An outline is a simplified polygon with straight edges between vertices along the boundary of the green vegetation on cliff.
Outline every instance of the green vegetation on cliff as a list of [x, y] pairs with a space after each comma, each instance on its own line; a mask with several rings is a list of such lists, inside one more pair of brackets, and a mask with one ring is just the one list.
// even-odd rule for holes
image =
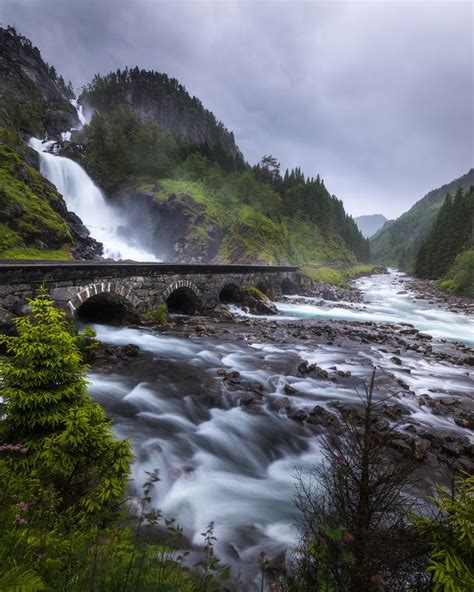
[[[161, 202], [172, 199], [183, 207], [189, 219], [189, 232], [186, 238], [192, 252], [206, 252], [215, 238], [210, 237], [210, 228], [221, 237], [214, 258], [221, 261], [240, 262], [285, 263], [353, 262], [368, 259], [368, 241], [363, 238], [354, 221], [345, 212], [342, 202], [330, 194], [320, 178], [306, 178], [299, 168], [280, 175], [279, 165], [273, 157], [265, 157], [259, 165], [252, 167], [233, 157], [231, 149], [218, 142], [211, 146], [207, 141], [201, 143], [191, 134], [177, 134], [173, 128], [166, 130], [157, 122], [132, 105], [116, 105], [123, 93], [116, 90], [118, 76], [96, 79], [83, 96], [85, 102], [101, 105], [84, 131], [86, 152], [83, 162], [90, 174], [107, 189], [115, 190], [117, 185], [131, 183], [140, 191]], [[137, 71], [135, 82], [139, 87], [140, 76], [146, 77], [148, 73]], [[109, 96], [108, 85], [111, 99], [107, 103], [102, 97]]]
[[409, 210], [391, 224], [385, 226], [372, 237], [370, 243], [371, 259], [375, 262], [381, 263], [412, 272], [414, 268], [415, 259], [422, 242], [426, 238], [448, 192], [455, 193], [459, 187], [467, 191], [474, 182], [474, 169], [471, 169], [468, 173], [446, 185], [432, 191], [420, 200]]
[[26, 160], [28, 149], [23, 147], [16, 133], [12, 130], [0, 128], [0, 257], [5, 258], [68, 258], [72, 242], [71, 231], [66, 221], [67, 211], [62, 198], [52, 185]]
[[445, 278], [440, 284], [443, 289], [455, 293], [470, 295], [474, 295], [474, 271], [473, 267], [474, 239], [473, 235], [474, 217], [474, 186], [467, 191], [463, 191], [460, 187], [453, 197], [448, 193], [431, 228], [427, 237], [422, 243], [416, 258], [415, 269], [416, 275], [421, 278], [436, 279]]

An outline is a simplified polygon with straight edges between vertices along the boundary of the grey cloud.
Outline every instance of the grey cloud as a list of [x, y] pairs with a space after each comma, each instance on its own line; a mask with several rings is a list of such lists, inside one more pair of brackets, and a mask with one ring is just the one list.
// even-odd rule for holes
[[329, 189], [343, 199], [348, 211], [354, 215], [377, 212], [390, 216], [399, 215], [427, 191], [465, 173], [473, 164], [473, 111], [472, 4], [468, 2], [277, 2], [205, 2], [166, 2], [147, 0], [84, 0], [77, 2], [58, 0], [2, 0], [1, 22], [13, 23], [39, 47], [45, 58], [78, 87], [88, 82], [94, 74], [129, 65], [157, 69], [177, 78], [231, 129], [250, 163], [270, 152], [279, 158], [284, 168], [299, 165], [309, 175], [322, 174]]

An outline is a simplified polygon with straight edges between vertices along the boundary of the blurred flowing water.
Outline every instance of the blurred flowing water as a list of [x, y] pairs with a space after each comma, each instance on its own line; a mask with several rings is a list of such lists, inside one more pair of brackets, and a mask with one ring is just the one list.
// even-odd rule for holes
[[[215, 521], [218, 555], [236, 569], [240, 569], [248, 590], [258, 589], [258, 556], [264, 550], [272, 560], [281, 556], [296, 543], [294, 497], [296, 471], [307, 473], [321, 461], [318, 437], [309, 426], [290, 419], [280, 403], [285, 396], [284, 385], [291, 384], [297, 392], [291, 399], [292, 408], [310, 409], [317, 404], [329, 410], [332, 402], [358, 401], [353, 385], [317, 380], [298, 375], [296, 368], [302, 358], [325, 369], [349, 370], [362, 389], [374, 365], [404, 380], [417, 396], [429, 390], [432, 397], [447, 395], [460, 396], [472, 388], [472, 381], [465, 368], [401, 353], [402, 367], [390, 360], [392, 354], [371, 345], [364, 349], [356, 342], [346, 348], [328, 344], [309, 347], [303, 343], [279, 345], [212, 338], [205, 340], [173, 337], [146, 330], [97, 325], [98, 338], [105, 343], [114, 345], [135, 344], [148, 355], [146, 361], [131, 364], [125, 374], [92, 373], [90, 390], [93, 396], [104, 405], [120, 436], [131, 438], [136, 456], [132, 474], [138, 491], [147, 477], [146, 472], [159, 468], [161, 480], [154, 491], [153, 504], [167, 516], [176, 518], [191, 541], [199, 545], [208, 522]], [[409, 321], [426, 332], [448, 338], [462, 337], [469, 342], [469, 319], [413, 301], [409, 294], [399, 294], [398, 275], [394, 273], [357, 280], [369, 300], [365, 309], [327, 308], [310, 300], [308, 304], [282, 303], [278, 307], [287, 316], [308, 316], [370, 320]], [[241, 393], [226, 387], [217, 371], [219, 367], [240, 372], [242, 381], [261, 384], [266, 392], [261, 405], [241, 406]], [[422, 426], [450, 429], [466, 435], [450, 418], [433, 415], [413, 398], [402, 402]]]

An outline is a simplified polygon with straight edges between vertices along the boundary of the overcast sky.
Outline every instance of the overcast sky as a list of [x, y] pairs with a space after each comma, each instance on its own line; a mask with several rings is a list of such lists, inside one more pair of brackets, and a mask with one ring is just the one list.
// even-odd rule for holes
[[346, 208], [354, 216], [376, 212], [394, 218], [429, 191], [465, 173], [474, 164], [473, 135], [473, 2], [411, 0], [326, 2], [265, 0], [238, 1], [80, 0], [0, 0], [1, 24], [14, 24], [40, 48], [44, 58], [78, 89], [98, 73], [127, 65], [155, 69], [177, 78], [232, 130], [246, 158], [253, 164], [269, 152], [280, 160], [282, 168], [300, 166], [308, 176], [322, 175], [329, 190], [344, 200]]

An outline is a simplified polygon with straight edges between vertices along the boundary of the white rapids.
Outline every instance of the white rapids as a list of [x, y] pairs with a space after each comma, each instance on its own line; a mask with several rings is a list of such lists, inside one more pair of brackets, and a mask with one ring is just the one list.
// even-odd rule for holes
[[[41, 174], [51, 182], [62, 195], [66, 203], [68, 210], [77, 214], [89, 231], [92, 237], [103, 244], [104, 250], [104, 257], [116, 260], [159, 261], [154, 254], [141, 248], [131, 236], [126, 227], [126, 221], [119, 210], [111, 205], [106, 199], [103, 193], [79, 164], [72, 160], [54, 153], [55, 141], [46, 141], [36, 138], [30, 138], [29, 145], [39, 154]], [[71, 100], [72, 104], [76, 107], [81, 126], [86, 123], [86, 118], [76, 100]], [[71, 139], [71, 132], [62, 133], [63, 141]]]
[[[290, 397], [292, 409], [311, 410], [316, 404], [331, 412], [333, 402], [357, 402], [358, 396], [353, 385], [309, 378], [295, 371], [302, 358], [330, 372], [333, 368], [351, 372], [353, 379], [368, 381], [373, 367], [409, 384], [410, 393], [397, 400], [420, 426], [474, 439], [472, 431], [458, 426], [452, 417], [434, 415], [427, 406], [419, 404], [419, 396], [428, 391], [433, 399], [445, 397], [463, 398], [472, 388], [472, 373], [464, 368], [409, 352], [400, 352], [401, 366], [393, 362], [391, 353], [374, 345], [362, 349], [357, 341], [342, 347], [338, 344], [274, 343], [239, 340], [226, 341], [193, 339], [167, 336], [147, 330], [96, 325], [98, 338], [104, 343], [114, 345], [134, 344], [153, 356], [142, 371], [135, 365], [126, 375], [91, 373], [90, 393], [103, 404], [119, 436], [131, 438], [135, 454], [132, 477], [138, 488], [147, 479], [147, 472], [159, 469], [161, 479], [153, 495], [153, 504], [168, 517], [175, 517], [191, 541], [199, 545], [205, 526], [214, 520], [217, 554], [241, 573], [246, 590], [259, 590], [258, 556], [264, 550], [271, 560], [283, 555], [296, 543], [294, 496], [296, 471], [306, 474], [321, 462], [319, 438], [309, 427], [288, 417], [284, 405], [285, 385], [290, 385], [297, 391]], [[266, 393], [260, 406], [246, 408], [239, 403], [242, 395], [224, 387], [217, 373], [218, 368], [238, 371], [243, 382], [260, 383]], [[397, 303], [401, 300], [397, 283], [398, 274], [358, 280], [363, 289], [384, 295], [383, 300]], [[444, 312], [440, 309], [436, 316], [419, 313], [424, 333], [440, 331], [439, 319]], [[361, 314], [373, 321], [383, 305], [374, 299]], [[411, 324], [417, 325], [416, 310], [423, 310], [423, 302], [409, 307]], [[465, 339], [469, 328], [460, 318], [455, 335]], [[389, 321], [403, 320], [400, 306]], [[375, 396], [385, 398], [386, 392], [380, 389]]]
[[[432, 304], [425, 300], [417, 299], [403, 284], [404, 273], [391, 270], [386, 274], [367, 276], [356, 280], [354, 285], [364, 293], [366, 301], [363, 305], [356, 305], [349, 303], [336, 303], [329, 301], [322, 302], [320, 298], [306, 298], [299, 296], [287, 296], [284, 301], [277, 303], [278, 311], [287, 317], [326, 318], [330, 319], [356, 321], [370, 321], [392, 323], [409, 323], [419, 330], [434, 337], [454, 341], [458, 341], [474, 345], [474, 318], [463, 314], [453, 312]], [[304, 304], [291, 302], [295, 298], [306, 301]]]

